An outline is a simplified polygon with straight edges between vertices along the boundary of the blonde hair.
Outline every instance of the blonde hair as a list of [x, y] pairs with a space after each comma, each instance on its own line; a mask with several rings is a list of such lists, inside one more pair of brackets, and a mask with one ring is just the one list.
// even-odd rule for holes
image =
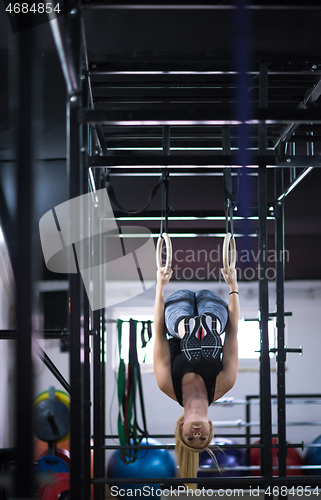
[[[213, 439], [214, 434], [213, 425], [210, 426], [210, 433], [209, 437], [201, 448], [194, 448], [189, 446], [183, 441], [182, 430], [182, 423], [184, 418], [183, 414], [177, 421], [175, 431], [175, 449], [176, 453], [177, 461], [180, 471], [180, 476], [187, 478], [196, 478], [199, 465], [199, 453], [206, 449], [217, 464], [215, 457], [213, 453], [208, 447]], [[198, 489], [197, 488], [197, 483], [186, 483], [185, 486], [194, 490]]]

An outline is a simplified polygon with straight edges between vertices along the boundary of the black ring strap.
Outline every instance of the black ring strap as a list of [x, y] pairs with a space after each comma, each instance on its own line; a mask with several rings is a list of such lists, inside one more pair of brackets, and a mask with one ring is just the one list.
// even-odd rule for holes
[[109, 197], [112, 203], [116, 206], [118, 210], [127, 214], [133, 215], [138, 214], [145, 211], [150, 205], [155, 197], [155, 196], [161, 185], [161, 180], [159, 181], [157, 185], [154, 186], [150, 194], [148, 202], [143, 208], [138, 210], [132, 211], [127, 210], [122, 207], [118, 201], [113, 187], [110, 174], [107, 168], [106, 169], [105, 175], [106, 189]]

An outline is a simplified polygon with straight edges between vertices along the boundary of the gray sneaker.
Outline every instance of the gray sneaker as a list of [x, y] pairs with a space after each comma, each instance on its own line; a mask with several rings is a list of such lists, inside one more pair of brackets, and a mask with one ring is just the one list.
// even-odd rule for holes
[[215, 316], [203, 314], [201, 317], [201, 324], [206, 334], [203, 338], [201, 342], [201, 351], [203, 356], [207, 361], [212, 362], [221, 352], [222, 348], [222, 344], [220, 336], [217, 330], [217, 324], [218, 320]]
[[188, 317], [184, 319], [185, 334], [183, 338], [180, 343], [181, 351], [190, 364], [195, 364], [201, 357], [201, 342], [196, 336], [200, 326], [200, 319], [197, 315], [196, 317]]

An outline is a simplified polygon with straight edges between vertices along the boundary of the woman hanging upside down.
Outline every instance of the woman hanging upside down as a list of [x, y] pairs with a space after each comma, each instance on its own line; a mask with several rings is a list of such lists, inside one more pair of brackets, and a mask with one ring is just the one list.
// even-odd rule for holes
[[[178, 419], [175, 432], [177, 461], [180, 469], [181, 477], [196, 478], [199, 464], [199, 453], [208, 448], [213, 436], [213, 424], [208, 418], [208, 406], [228, 392], [235, 383], [238, 367], [238, 355], [237, 334], [239, 315], [238, 289], [235, 269], [231, 269], [229, 275], [222, 269], [222, 274], [230, 289], [229, 304], [216, 294], [208, 290], [201, 290], [195, 293], [188, 290], [179, 290], [164, 300], [164, 288], [171, 278], [172, 270], [166, 275], [163, 268], [157, 271], [157, 282], [154, 313], [155, 341], [154, 354], [154, 370], [159, 388], [169, 397], [180, 404], [184, 409], [184, 414]], [[225, 332], [225, 339], [223, 347], [219, 336]]]

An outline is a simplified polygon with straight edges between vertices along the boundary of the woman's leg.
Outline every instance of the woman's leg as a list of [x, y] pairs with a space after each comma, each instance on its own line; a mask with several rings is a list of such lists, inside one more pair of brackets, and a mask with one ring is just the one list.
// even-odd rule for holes
[[187, 361], [193, 364], [197, 362], [201, 356], [201, 342], [196, 336], [200, 326], [200, 318], [196, 316], [195, 305], [195, 298], [194, 293], [188, 290], [181, 290], [170, 296], [165, 302], [165, 324], [169, 333], [174, 337], [181, 339], [180, 348]]
[[198, 313], [201, 319], [202, 333], [205, 336], [202, 338], [201, 347], [202, 353], [205, 359], [210, 362], [222, 353], [222, 344], [220, 336], [224, 331], [228, 317], [228, 306], [222, 298], [213, 292], [208, 290], [201, 290], [195, 294]]
[[[179, 290], [173, 294], [165, 300], [165, 324], [168, 331], [173, 337], [180, 338], [178, 327], [179, 327], [180, 322], [186, 318], [194, 317], [196, 315], [195, 302], [195, 297], [194, 293], [189, 290]], [[182, 334], [181, 326], [180, 328], [180, 333]]]
[[[199, 316], [206, 315], [206, 317], [210, 316], [219, 320], [219, 323], [216, 328], [218, 333], [221, 334], [224, 332], [227, 323], [228, 317], [228, 305], [220, 296], [213, 292], [209, 290], [201, 290], [195, 293], [196, 305], [197, 313]], [[208, 326], [210, 327], [210, 321], [211, 320], [207, 319]]]

